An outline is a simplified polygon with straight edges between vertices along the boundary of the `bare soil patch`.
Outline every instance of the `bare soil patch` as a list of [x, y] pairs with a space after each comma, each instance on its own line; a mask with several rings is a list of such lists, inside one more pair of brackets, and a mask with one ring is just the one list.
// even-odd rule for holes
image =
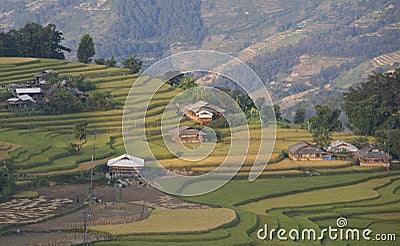
[[[101, 203], [91, 200], [84, 208], [63, 216], [41, 222], [15, 227], [6, 232], [6, 235], [0, 237], [4, 245], [70, 245], [83, 243], [84, 215], [86, 219], [87, 226], [127, 224], [142, 220], [148, 217], [152, 210], [159, 209], [200, 208], [209, 208], [208, 206], [184, 202], [178, 198], [163, 193], [149, 186], [142, 185], [138, 186], [134, 185], [130, 185], [121, 189], [121, 203], [116, 202], [118, 193], [118, 188], [109, 186], [95, 186], [93, 190], [93, 195], [101, 199]], [[39, 197], [35, 199], [14, 199], [12, 204], [4, 203], [0, 204], [1, 220], [8, 217], [15, 217], [14, 220], [3, 224], [11, 223], [32, 222], [40, 220], [83, 204], [88, 195], [86, 193], [88, 185], [58, 185], [40, 188], [36, 190], [39, 194]], [[93, 241], [106, 240], [109, 236], [104, 233], [88, 231], [88, 241]], [[29, 216], [22, 217], [20, 213], [28, 214]], [[85, 212], [90, 212], [90, 216]], [[56, 207], [54, 204], [60, 204]]]

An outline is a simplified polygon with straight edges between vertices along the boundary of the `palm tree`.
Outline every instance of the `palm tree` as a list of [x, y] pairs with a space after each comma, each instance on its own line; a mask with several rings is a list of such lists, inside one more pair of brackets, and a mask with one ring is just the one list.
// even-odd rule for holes
[[139, 71], [142, 67], [142, 61], [140, 59], [136, 58], [136, 54], [135, 56], [130, 56], [126, 59], [122, 61], [122, 63], [124, 66], [124, 68], [128, 68], [130, 69], [130, 73], [133, 74], [138, 73]]

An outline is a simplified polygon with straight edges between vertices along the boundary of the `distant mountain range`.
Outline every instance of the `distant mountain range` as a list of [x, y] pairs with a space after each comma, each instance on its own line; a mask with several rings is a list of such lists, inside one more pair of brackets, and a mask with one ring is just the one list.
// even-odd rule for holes
[[348, 1], [322, 0], [309, 1], [303, 0], [194, 0], [190, 1], [180, 0], [57, 0], [0, 0], [0, 28], [6, 31], [15, 28], [21, 28], [27, 21], [43, 24], [53, 23], [64, 33], [65, 41], [64, 45], [73, 49], [67, 59], [74, 59], [79, 40], [87, 32], [93, 37], [96, 47], [96, 57], [110, 58], [112, 56], [119, 58], [135, 54], [149, 62], [176, 52], [193, 49], [211, 49], [234, 55], [246, 62], [257, 72], [266, 84], [276, 102], [281, 104], [285, 117], [292, 118], [295, 107], [306, 106], [312, 113], [312, 105], [318, 103], [327, 103], [330, 96], [336, 96], [349, 87], [365, 80], [372, 71], [386, 71], [400, 66], [400, 0]]

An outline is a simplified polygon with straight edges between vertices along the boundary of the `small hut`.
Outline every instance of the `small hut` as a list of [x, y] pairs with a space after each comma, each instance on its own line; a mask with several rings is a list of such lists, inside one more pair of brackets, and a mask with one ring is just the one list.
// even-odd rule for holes
[[197, 129], [189, 126], [181, 126], [170, 131], [171, 135], [171, 140], [175, 142], [190, 143], [202, 142], [203, 140], [204, 133]]

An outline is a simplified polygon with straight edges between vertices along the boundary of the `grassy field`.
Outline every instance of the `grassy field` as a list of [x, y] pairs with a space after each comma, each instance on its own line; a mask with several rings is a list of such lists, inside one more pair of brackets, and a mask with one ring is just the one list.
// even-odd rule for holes
[[39, 59], [33, 58], [23, 58], [17, 57], [19, 58], [7, 57], [1, 57], [0, 60], [0, 65], [22, 65], [26, 63], [36, 62]]
[[12, 198], [17, 199], [28, 199], [37, 198], [39, 196], [38, 192], [34, 191], [21, 191], [17, 193], [12, 196]]
[[236, 214], [232, 209], [222, 208], [212, 208], [208, 209], [189, 209], [167, 210], [156, 210], [150, 215], [148, 219], [135, 223], [120, 225], [113, 225], [91, 226], [89, 229], [108, 233], [114, 235], [143, 234], [175, 233], [197, 233], [211, 230], [232, 222], [236, 219]]

